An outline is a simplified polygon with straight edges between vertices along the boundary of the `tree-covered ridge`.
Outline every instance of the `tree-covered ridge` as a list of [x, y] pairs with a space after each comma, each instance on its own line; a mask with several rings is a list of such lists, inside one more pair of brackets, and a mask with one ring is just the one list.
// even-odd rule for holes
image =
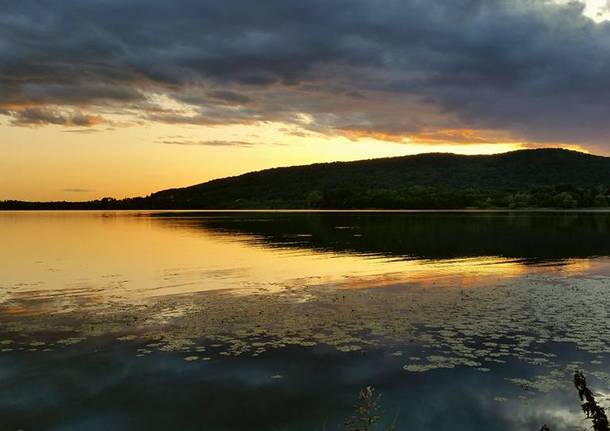
[[107, 199], [84, 203], [25, 203], [12, 201], [0, 203], [0, 209], [54, 208], [231, 209], [278, 208], [399, 209], [515, 208], [536, 207], [565, 208], [610, 206], [610, 158], [559, 149], [536, 149], [516, 151], [502, 154], [469, 156], [440, 153], [347, 162], [339, 162], [270, 169], [211, 181], [189, 187], [161, 191], [145, 197], [121, 200]]

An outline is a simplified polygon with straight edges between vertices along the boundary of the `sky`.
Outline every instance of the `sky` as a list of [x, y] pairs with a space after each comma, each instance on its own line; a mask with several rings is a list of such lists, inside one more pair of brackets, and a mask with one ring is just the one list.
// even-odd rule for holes
[[161, 189], [191, 185], [212, 179], [272, 167], [340, 160], [352, 160], [430, 152], [452, 152], [466, 154], [498, 153], [522, 148], [563, 147], [610, 156], [610, 0], [567, 1], [559, 0], [184, 0], [61, 0], [3, 0], [0, 10], [0, 199], [43, 200], [77, 200], [145, 195]]

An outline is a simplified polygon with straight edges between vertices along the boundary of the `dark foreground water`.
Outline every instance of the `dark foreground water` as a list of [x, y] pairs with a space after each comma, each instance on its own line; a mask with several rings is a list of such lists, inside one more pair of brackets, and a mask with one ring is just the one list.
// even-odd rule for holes
[[588, 429], [571, 379], [574, 368], [583, 369], [602, 406], [610, 403], [610, 213], [263, 213], [158, 212], [12, 213], [0, 214], [0, 430], [169, 430], [340, 430], [353, 413], [359, 390], [370, 384], [380, 393], [383, 418], [377, 430], [394, 422], [397, 430], [538, 430], [545, 422], [553, 430]]

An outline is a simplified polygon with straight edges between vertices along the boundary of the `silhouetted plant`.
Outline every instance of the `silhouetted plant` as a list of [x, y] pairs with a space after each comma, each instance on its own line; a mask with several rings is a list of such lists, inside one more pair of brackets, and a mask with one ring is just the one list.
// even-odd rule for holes
[[581, 370], [576, 370], [574, 377], [574, 384], [578, 391], [579, 396], [582, 403], [582, 409], [588, 418], [592, 419], [593, 425], [593, 429], [596, 431], [610, 431], [610, 425], [607, 417], [604, 408], [598, 405], [592, 392], [587, 386], [585, 377]]
[[[355, 410], [354, 414], [345, 424], [346, 429], [349, 431], [369, 431], [373, 430], [375, 425], [382, 419], [382, 412], [380, 403], [381, 395], [377, 395], [374, 388], [368, 385], [359, 392], [359, 403], [354, 406]], [[384, 431], [395, 431], [394, 423]]]

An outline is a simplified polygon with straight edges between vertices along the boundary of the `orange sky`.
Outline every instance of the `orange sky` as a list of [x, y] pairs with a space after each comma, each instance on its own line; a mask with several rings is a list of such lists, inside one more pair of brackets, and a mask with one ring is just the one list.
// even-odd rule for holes
[[[487, 143], [472, 139], [473, 143], [468, 143], [460, 136], [453, 136], [458, 143], [433, 143], [423, 138], [423, 143], [405, 141], [401, 143], [389, 141], [383, 137], [331, 136], [311, 134], [299, 136], [282, 131], [287, 125], [268, 123], [249, 126], [180, 126], [152, 124], [83, 133], [73, 132], [71, 128], [59, 126], [29, 127], [1, 126], [0, 157], [0, 199], [39, 200], [86, 200], [110, 196], [118, 198], [143, 195], [166, 188], [191, 185], [212, 179], [270, 167], [340, 160], [351, 160], [402, 155], [433, 151], [469, 154], [505, 152], [523, 147], [519, 142]], [[253, 145], [197, 145], [201, 142], [245, 142]], [[165, 141], [183, 142], [187, 144], [166, 144]]]
[[473, 2], [467, 11], [457, 2], [388, 1], [388, 8], [371, 7], [369, 0], [355, 0], [350, 6], [305, 0], [295, 9], [294, 3], [253, 3], [243, 0], [230, 4], [185, 0], [179, 9], [158, 0], [121, 2], [108, 9], [102, 3], [67, 0], [56, 5], [36, 0], [30, 3], [12, 2], [0, 10], [0, 200], [87, 200], [105, 197], [125, 198], [267, 168], [321, 162], [354, 160], [432, 152], [487, 154], [536, 147], [562, 147], [610, 156], [610, 126], [607, 120], [610, 96], [607, 73], [610, 68], [610, 9], [606, 0], [504, 0], [496, 2]]

